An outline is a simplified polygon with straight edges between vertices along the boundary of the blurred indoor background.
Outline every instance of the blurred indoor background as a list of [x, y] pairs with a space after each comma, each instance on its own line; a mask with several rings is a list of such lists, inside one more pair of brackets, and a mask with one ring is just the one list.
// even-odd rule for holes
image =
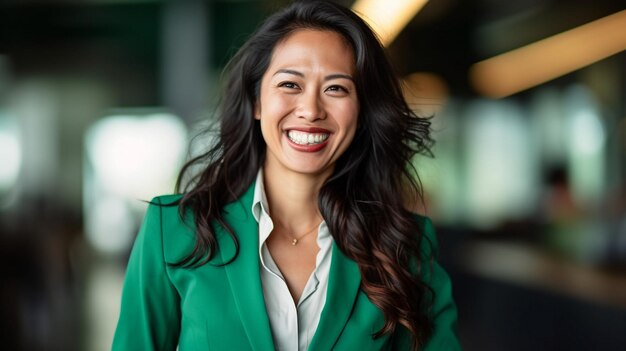
[[[421, 115], [432, 115], [436, 143], [433, 159], [420, 157], [415, 160], [425, 187], [425, 211], [436, 222], [441, 246], [441, 261], [452, 276], [460, 315], [459, 333], [466, 350], [626, 350], [626, 53], [626, 0], [431, 0], [401, 7], [403, 0], [385, 0], [382, 7], [368, 13], [367, 2], [355, 5], [349, 0], [338, 1], [366, 14], [380, 34], [406, 90], [407, 99]], [[286, 1], [272, 0], [2, 0], [0, 10], [0, 348], [7, 350], [109, 350], [118, 314], [120, 295], [129, 250], [146, 206], [144, 201], [155, 195], [173, 192], [177, 170], [189, 154], [189, 141], [211, 117], [223, 65], [266, 15]]]

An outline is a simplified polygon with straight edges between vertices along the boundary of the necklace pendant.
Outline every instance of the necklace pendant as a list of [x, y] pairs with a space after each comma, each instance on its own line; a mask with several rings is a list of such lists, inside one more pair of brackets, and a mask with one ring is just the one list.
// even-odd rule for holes
[[293, 239], [291, 244], [293, 245], [291, 246], [295, 246], [297, 244], [298, 240], [299, 239], [294, 239], [296, 238]]

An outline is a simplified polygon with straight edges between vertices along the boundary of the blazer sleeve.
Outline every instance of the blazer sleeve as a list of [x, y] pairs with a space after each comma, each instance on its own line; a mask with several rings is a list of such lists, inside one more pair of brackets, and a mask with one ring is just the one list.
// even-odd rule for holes
[[122, 295], [120, 315], [113, 341], [112, 350], [116, 351], [129, 350], [176, 350], [180, 328], [180, 296], [168, 277], [167, 264], [164, 258], [162, 224], [162, 210], [159, 199], [155, 198], [151, 202], [133, 247], [128, 264]]
[[437, 351], [442, 350], [449, 351], [462, 350], [461, 346], [457, 336], [457, 310], [453, 299], [451, 282], [449, 277], [445, 270], [437, 263], [438, 247], [436, 236], [432, 223], [429, 218], [424, 218], [424, 235], [428, 240], [423, 241], [424, 259], [428, 259], [432, 256], [432, 269], [430, 273], [425, 276], [427, 282], [432, 289], [434, 296], [432, 311], [432, 318], [434, 322], [434, 329], [431, 337], [424, 347], [424, 351]]

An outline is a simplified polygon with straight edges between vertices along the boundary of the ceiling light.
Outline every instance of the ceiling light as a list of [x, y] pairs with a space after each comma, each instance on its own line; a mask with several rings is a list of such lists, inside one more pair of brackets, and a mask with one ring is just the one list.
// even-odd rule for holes
[[358, 0], [352, 5], [352, 10], [364, 19], [375, 32], [378, 36], [384, 46], [388, 46], [415, 15], [426, 3], [429, 0], [396, 0], [392, 1], [382, 0]]
[[530, 88], [581, 68], [620, 52], [626, 49], [626, 10], [614, 14], [511, 51], [474, 64], [470, 69], [470, 79], [475, 89], [483, 95], [495, 98], [502, 98]]

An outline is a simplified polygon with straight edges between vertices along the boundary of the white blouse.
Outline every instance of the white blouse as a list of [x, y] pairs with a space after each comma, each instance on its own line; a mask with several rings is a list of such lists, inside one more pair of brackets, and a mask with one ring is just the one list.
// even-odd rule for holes
[[273, 223], [268, 211], [269, 209], [263, 183], [262, 168], [258, 173], [254, 191], [252, 210], [253, 215], [259, 224], [259, 247], [260, 273], [264, 296], [275, 348], [277, 351], [284, 350], [307, 350], [319, 323], [320, 315], [326, 300], [328, 280], [331, 258], [332, 237], [325, 222], [321, 223], [318, 229], [317, 243], [320, 249], [316, 257], [316, 267], [307, 282], [297, 305], [294, 302], [282, 274], [273, 260], [265, 242], [273, 229]]

